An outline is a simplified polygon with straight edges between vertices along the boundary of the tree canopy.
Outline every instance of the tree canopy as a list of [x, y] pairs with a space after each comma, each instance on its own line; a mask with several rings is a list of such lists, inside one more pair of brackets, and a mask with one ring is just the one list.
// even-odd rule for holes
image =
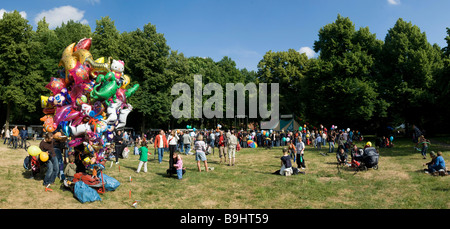
[[[0, 106], [3, 112], [0, 116], [0, 121], [24, 122], [24, 124], [38, 124], [40, 115], [39, 97], [48, 92], [44, 87], [51, 77], [58, 77], [58, 63], [65, 46], [87, 37], [92, 37], [92, 53], [95, 58], [112, 56], [125, 62], [125, 73], [131, 77], [131, 85], [140, 83], [140, 88], [130, 100], [136, 112], [130, 114], [130, 124], [138, 130], [153, 128], [174, 128], [189, 124], [199, 127], [214, 128], [220, 120], [209, 120], [202, 118], [174, 118], [171, 114], [171, 104], [178, 97], [171, 95], [171, 89], [174, 84], [181, 82], [188, 84], [193, 94], [194, 75], [202, 74], [203, 86], [209, 83], [218, 83], [224, 91], [227, 83], [241, 84], [279, 83], [280, 93], [280, 114], [293, 114], [299, 123], [324, 124], [337, 124], [354, 128], [378, 128], [405, 123], [427, 126], [430, 131], [443, 132], [449, 127], [446, 117], [450, 109], [448, 97], [450, 90], [450, 29], [446, 28], [448, 36], [444, 38], [448, 45], [442, 48], [427, 41], [426, 34], [417, 26], [400, 18], [387, 32], [384, 41], [379, 39], [366, 27], [356, 28], [350, 18], [338, 15], [335, 21], [320, 28], [313, 49], [319, 54], [317, 58], [310, 58], [292, 48], [284, 51], [267, 51], [257, 65], [257, 72], [237, 68], [236, 62], [226, 55], [218, 61], [208, 58], [192, 56], [187, 58], [183, 53], [169, 47], [163, 34], [157, 32], [157, 26], [149, 23], [131, 32], [118, 32], [113, 20], [107, 16], [97, 20], [95, 29], [76, 21], [69, 21], [51, 30], [44, 18], [38, 22], [36, 30], [16, 11], [5, 13], [0, 22]], [[219, 123], [232, 127], [235, 120], [223, 119]], [[203, 103], [213, 95], [203, 97]], [[227, 109], [223, 97], [223, 112]], [[248, 96], [246, 94], [246, 106], [248, 110]]]

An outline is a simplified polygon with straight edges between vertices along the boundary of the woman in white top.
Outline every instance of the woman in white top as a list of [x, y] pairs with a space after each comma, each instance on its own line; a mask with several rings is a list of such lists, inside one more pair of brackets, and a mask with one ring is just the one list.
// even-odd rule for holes
[[169, 161], [169, 169], [173, 167], [174, 164], [173, 155], [176, 149], [176, 148], [179, 138], [175, 131], [176, 130], [172, 130], [170, 135], [168, 137], [167, 142], [168, 140], [170, 154]]

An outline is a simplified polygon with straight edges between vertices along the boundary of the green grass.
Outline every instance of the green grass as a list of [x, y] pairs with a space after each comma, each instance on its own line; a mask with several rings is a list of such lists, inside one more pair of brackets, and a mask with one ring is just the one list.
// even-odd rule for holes
[[[166, 209], [325, 209], [396, 209], [400, 208], [439, 209], [448, 209], [450, 205], [450, 190], [449, 177], [434, 177], [423, 173], [422, 164], [430, 160], [422, 160], [421, 155], [413, 150], [413, 143], [408, 139], [396, 139], [394, 149], [381, 149], [380, 156], [379, 169], [355, 173], [353, 170], [345, 168], [338, 171], [335, 163], [336, 159], [334, 153], [326, 157], [320, 155], [318, 150], [308, 146], [305, 153], [306, 167], [305, 174], [287, 177], [270, 174], [280, 168], [281, 148], [268, 149], [243, 149], [237, 153], [236, 166], [220, 165], [218, 154], [208, 156], [209, 166], [216, 168], [209, 172], [198, 172], [194, 155], [183, 156], [184, 165], [188, 168], [181, 182], [175, 176], [167, 177], [165, 171], [168, 166], [168, 153], [164, 154], [163, 164], [159, 164], [153, 155], [149, 156], [148, 173], [135, 173], [138, 163], [138, 156], [130, 155], [128, 159], [120, 159], [120, 173], [117, 164], [109, 169], [110, 162], [107, 162], [105, 173], [122, 183], [116, 191], [101, 194], [102, 201], [82, 204], [74, 198], [72, 193], [59, 189], [59, 179], [57, 178], [52, 192], [45, 192], [42, 183], [42, 178], [34, 180], [27, 179], [30, 173], [22, 168], [23, 159], [27, 153], [23, 150], [11, 150], [0, 144], [0, 209], [29, 208], [103, 208], [113, 209], [130, 208], [134, 200], [140, 200], [137, 208]], [[429, 149], [434, 151], [443, 150], [445, 159], [450, 158], [450, 149], [434, 143]], [[38, 141], [31, 144], [37, 145]], [[129, 181], [130, 175], [133, 180]]]

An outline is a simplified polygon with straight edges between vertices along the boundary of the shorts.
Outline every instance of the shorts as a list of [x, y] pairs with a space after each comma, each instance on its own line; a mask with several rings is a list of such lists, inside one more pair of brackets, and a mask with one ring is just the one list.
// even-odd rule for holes
[[196, 161], [205, 161], [207, 160], [206, 157], [205, 153], [203, 152], [196, 152]]

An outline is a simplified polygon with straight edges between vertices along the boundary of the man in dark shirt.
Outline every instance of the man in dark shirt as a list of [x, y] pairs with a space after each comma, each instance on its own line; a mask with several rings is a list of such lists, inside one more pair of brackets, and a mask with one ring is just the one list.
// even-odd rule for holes
[[24, 147], [24, 150], [26, 146], [26, 142], [28, 137], [28, 133], [25, 127], [25, 125], [22, 130], [21, 130], [19, 134], [21, 138], [21, 143], [23, 149]]
[[115, 152], [116, 164], [118, 164], [119, 155], [122, 155], [122, 152], [124, 148], [123, 142], [122, 133], [119, 129], [116, 134], [113, 139], [113, 140], [115, 144]]
[[48, 132], [44, 135], [44, 139], [40, 142], [39, 148], [43, 151], [41, 154], [46, 152], [49, 156], [47, 163], [47, 171], [44, 178], [43, 185], [47, 188], [53, 183], [54, 183], [56, 176], [58, 175], [59, 169], [58, 161], [54, 149], [54, 145], [53, 134]]

